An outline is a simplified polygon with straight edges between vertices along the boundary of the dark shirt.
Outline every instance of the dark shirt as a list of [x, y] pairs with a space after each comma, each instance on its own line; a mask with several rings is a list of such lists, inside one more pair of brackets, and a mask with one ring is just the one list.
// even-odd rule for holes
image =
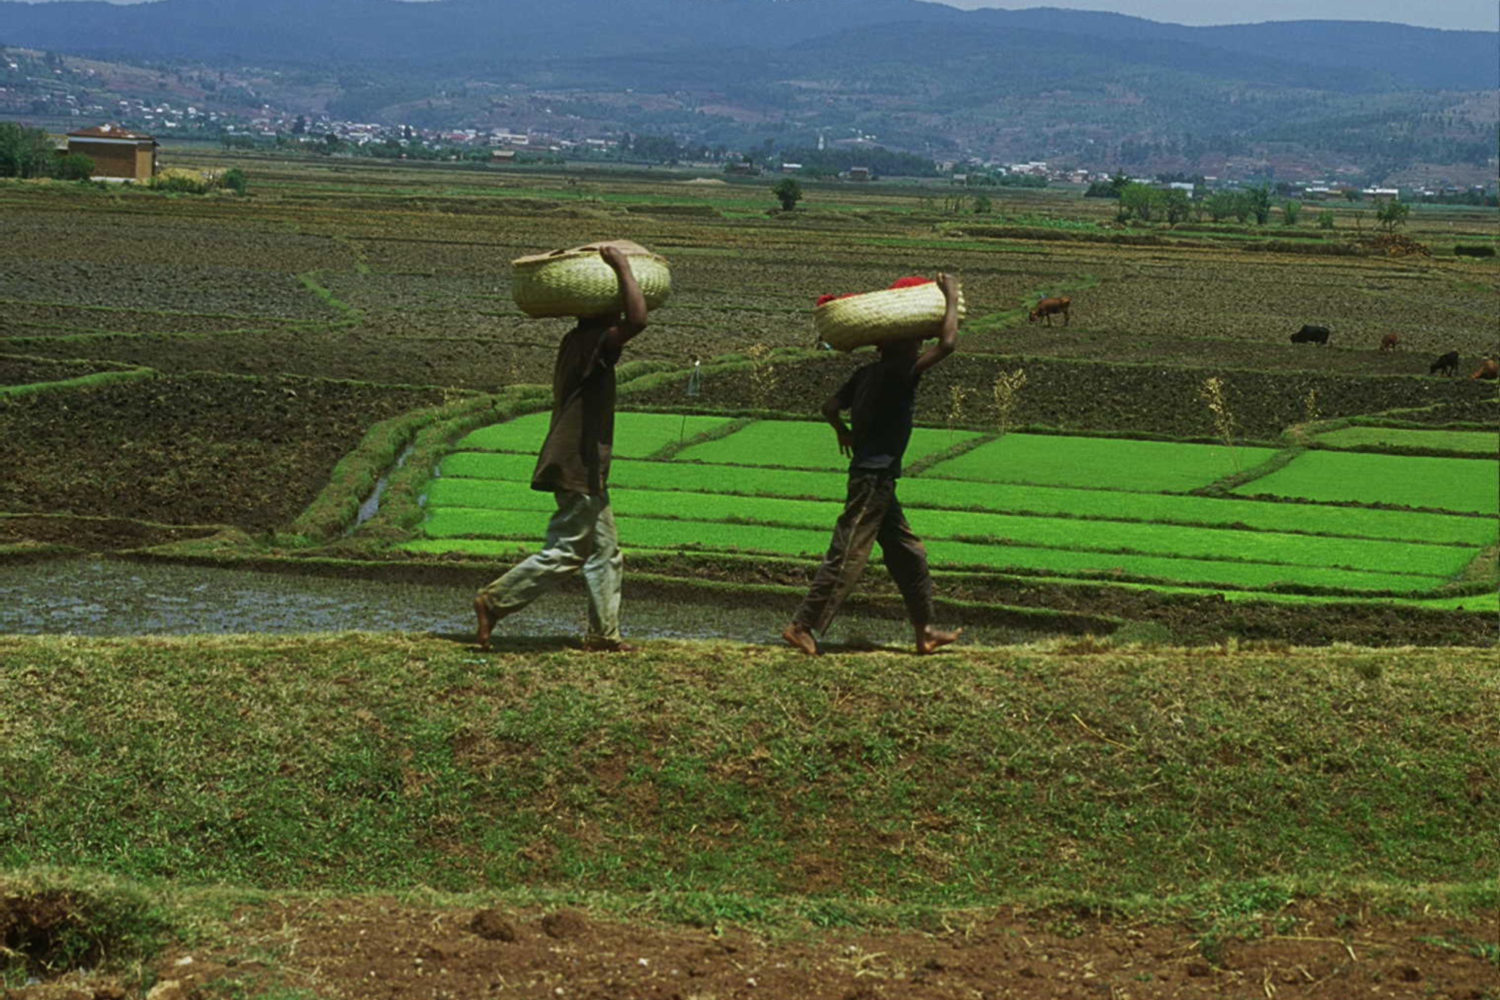
[[915, 369], [915, 358], [883, 358], [858, 369], [839, 390], [836, 398], [840, 408], [851, 410], [852, 457], [849, 472], [877, 472], [899, 477], [901, 473], [901, 460], [912, 431], [914, 412], [914, 397], [920, 374]]
[[554, 372], [554, 406], [547, 436], [541, 448], [530, 488], [550, 492], [574, 492], [600, 495], [605, 492], [611, 459], [616, 389], [615, 364], [621, 352], [607, 343], [607, 329], [575, 327], [560, 342]]

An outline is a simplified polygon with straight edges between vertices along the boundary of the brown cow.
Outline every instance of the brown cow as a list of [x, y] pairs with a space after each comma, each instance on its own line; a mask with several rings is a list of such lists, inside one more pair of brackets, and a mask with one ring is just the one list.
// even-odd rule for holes
[[1399, 342], [1399, 336], [1395, 333], [1387, 333], [1382, 337], [1379, 348], [1381, 352], [1391, 350], [1395, 350]]
[[1471, 374], [1470, 379], [1488, 379], [1492, 380], [1500, 378], [1500, 365], [1494, 358], [1486, 358], [1481, 363], [1479, 367]]
[[1049, 297], [1041, 299], [1029, 314], [1028, 322], [1033, 322], [1045, 316], [1047, 325], [1051, 326], [1051, 316], [1056, 313], [1062, 313], [1065, 325], [1069, 323], [1069, 318], [1070, 297], [1064, 296], [1060, 297]]

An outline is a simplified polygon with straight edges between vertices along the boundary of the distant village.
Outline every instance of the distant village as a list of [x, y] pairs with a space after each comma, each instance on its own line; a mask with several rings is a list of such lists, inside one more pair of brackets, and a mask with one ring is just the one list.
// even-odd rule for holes
[[[53, 130], [60, 136], [107, 125], [160, 142], [169, 140], [219, 142], [227, 148], [305, 150], [325, 155], [463, 161], [501, 165], [528, 162], [604, 161], [717, 170], [729, 175], [788, 174], [865, 183], [908, 172], [858, 163], [859, 150], [881, 150], [874, 137], [859, 132], [825, 141], [845, 164], [835, 172], [798, 162], [768, 148], [745, 151], [680, 143], [669, 137], [632, 136], [628, 131], [595, 135], [565, 135], [541, 129], [476, 128], [438, 129], [293, 114], [264, 103], [247, 112], [230, 112], [168, 98], [152, 101], [133, 96], [100, 104], [97, 87], [87, 85], [97, 71], [73, 65], [64, 73], [64, 57], [45, 56], [51, 79], [37, 79], [37, 59], [18, 64], [14, 51], [0, 50], [0, 82], [9, 79], [12, 85], [0, 85], [0, 120], [76, 121], [80, 129]], [[1121, 175], [1036, 160], [1020, 162], [932, 160], [930, 177], [961, 186], [1091, 186], [1117, 180]], [[1329, 179], [1276, 183], [1277, 194], [1311, 201], [1342, 199], [1493, 199], [1498, 184], [1467, 187], [1444, 185], [1363, 186]], [[1211, 190], [1267, 182], [1248, 168], [1243, 176], [1130, 176], [1129, 180], [1186, 192], [1190, 199]], [[818, 150], [824, 150], [825, 137], [818, 137]], [[240, 87], [252, 99], [255, 91]]]

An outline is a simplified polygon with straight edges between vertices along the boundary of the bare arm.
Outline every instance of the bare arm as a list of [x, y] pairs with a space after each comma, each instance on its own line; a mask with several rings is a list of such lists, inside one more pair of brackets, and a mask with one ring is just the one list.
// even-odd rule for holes
[[944, 359], [955, 350], [958, 325], [957, 309], [958, 295], [958, 282], [954, 276], [944, 273], [938, 273], [937, 282], [944, 294], [946, 302], [946, 308], [938, 340], [919, 356], [914, 367], [916, 372], [920, 374]]
[[841, 415], [841, 408], [838, 396], [836, 393], [826, 401], [822, 409], [822, 414], [827, 422], [835, 429], [841, 454], [847, 457], [852, 453], [852, 434]]
[[606, 245], [600, 248], [601, 257], [617, 274], [624, 304], [624, 318], [609, 330], [607, 338], [611, 346], [618, 350], [647, 326], [648, 312], [644, 298], [629, 266], [626, 254], [615, 245]]

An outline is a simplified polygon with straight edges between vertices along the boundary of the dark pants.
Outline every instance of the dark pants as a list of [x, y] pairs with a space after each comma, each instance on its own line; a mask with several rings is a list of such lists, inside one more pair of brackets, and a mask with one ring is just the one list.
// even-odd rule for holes
[[932, 592], [925, 547], [912, 531], [895, 496], [896, 480], [887, 475], [850, 473], [845, 507], [835, 526], [830, 546], [809, 590], [793, 621], [818, 633], [824, 632], [862, 573], [873, 544], [880, 543], [883, 560], [901, 592], [912, 624], [920, 629], [930, 623], [932, 616]]

